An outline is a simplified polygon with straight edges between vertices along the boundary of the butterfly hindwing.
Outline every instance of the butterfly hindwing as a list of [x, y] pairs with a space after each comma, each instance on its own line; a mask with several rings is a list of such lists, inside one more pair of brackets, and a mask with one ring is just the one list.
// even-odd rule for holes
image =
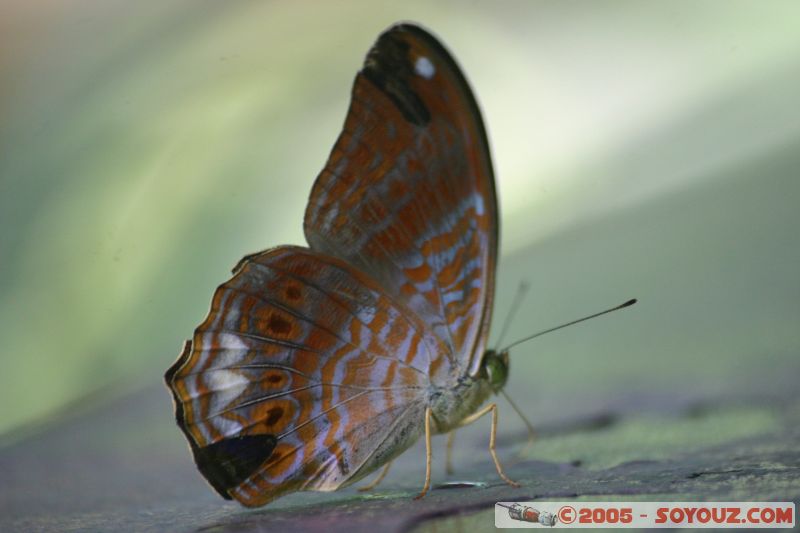
[[434, 355], [445, 348], [409, 310], [394, 303], [377, 282], [342, 261], [305, 248], [281, 247], [250, 257], [239, 266], [233, 278], [216, 289], [210, 313], [169, 373], [166, 379], [175, 396], [177, 419], [189, 440], [200, 471], [220, 494], [248, 505], [262, 505], [288, 491], [301, 489], [332, 490], [355, 480], [403, 450], [417, 438], [430, 379], [443, 365]]
[[498, 234], [497, 207], [488, 144], [477, 104], [458, 66], [442, 46], [424, 30], [411, 25], [397, 25], [381, 35], [369, 54], [353, 85], [351, 103], [342, 132], [312, 190], [304, 221], [306, 238], [313, 249], [338, 257], [377, 278], [386, 290], [423, 318], [446, 344], [449, 363], [459, 371], [474, 373], [484, 350], [491, 313]]

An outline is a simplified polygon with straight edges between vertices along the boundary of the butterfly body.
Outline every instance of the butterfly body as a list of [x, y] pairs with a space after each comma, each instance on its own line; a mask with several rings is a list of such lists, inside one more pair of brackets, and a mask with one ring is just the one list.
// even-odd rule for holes
[[477, 104], [458, 66], [435, 38], [415, 25], [400, 24], [384, 32], [372, 48], [353, 86], [351, 103], [342, 132], [311, 191], [303, 225], [309, 247], [282, 246], [245, 257], [214, 294], [210, 312], [164, 377], [174, 397], [177, 422], [188, 440], [200, 472], [222, 497], [257, 507], [293, 490], [334, 490], [357, 481], [402, 453], [423, 435], [448, 432], [485, 411], [479, 408], [504, 384], [509, 358], [485, 349], [491, 316], [498, 237], [497, 205], [488, 144]]
[[464, 419], [476, 412], [489, 398], [493, 391], [489, 381], [482, 377], [474, 378], [470, 376], [462, 376], [453, 382], [442, 386], [432, 388], [429, 400], [432, 412], [433, 432], [437, 434], [447, 433], [459, 427]]

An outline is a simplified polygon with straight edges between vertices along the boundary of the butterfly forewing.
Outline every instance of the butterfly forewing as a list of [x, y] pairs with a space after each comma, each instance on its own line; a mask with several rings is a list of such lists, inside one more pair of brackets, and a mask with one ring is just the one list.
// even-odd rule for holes
[[402, 24], [382, 34], [369, 53], [364, 66], [354, 82], [351, 105], [342, 132], [325, 167], [313, 187], [305, 217], [305, 234], [312, 248], [343, 259], [374, 276], [392, 294], [425, 320], [449, 348], [445, 356], [456, 371], [474, 373], [485, 346], [491, 311], [498, 232], [496, 199], [488, 146], [479, 110], [466, 81], [452, 58], [434, 38], [417, 27]]

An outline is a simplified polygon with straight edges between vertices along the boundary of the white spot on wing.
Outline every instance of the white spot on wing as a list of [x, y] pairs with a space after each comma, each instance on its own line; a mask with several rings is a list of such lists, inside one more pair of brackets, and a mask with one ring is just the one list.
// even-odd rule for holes
[[246, 351], [250, 348], [237, 336], [233, 334], [227, 333], [220, 333], [218, 336], [218, 341], [220, 346], [228, 350], [241, 350]]
[[415, 72], [419, 75], [426, 79], [431, 79], [435, 73], [435, 68], [431, 61], [425, 56], [420, 56], [415, 63]]
[[222, 369], [218, 369], [205, 374], [204, 379], [209, 390], [214, 392], [211, 398], [211, 412], [222, 411], [242, 393], [246, 388], [249, 382], [245, 376], [229, 370]]

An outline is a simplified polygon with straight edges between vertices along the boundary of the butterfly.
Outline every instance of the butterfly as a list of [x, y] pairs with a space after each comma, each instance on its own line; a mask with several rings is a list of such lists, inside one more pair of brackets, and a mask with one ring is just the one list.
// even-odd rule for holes
[[199, 471], [222, 497], [259, 507], [293, 490], [331, 491], [351, 484], [383, 466], [382, 478], [392, 460], [423, 436], [427, 446], [424, 495], [430, 487], [431, 434], [447, 433], [490, 412], [493, 420], [490, 449], [499, 475], [509, 483], [494, 452], [497, 405], [481, 406], [504, 386], [509, 368], [508, 351], [487, 350], [494, 292], [499, 223], [494, 179], [487, 137], [476, 100], [456, 62], [435, 37], [415, 24], [398, 24], [383, 32], [369, 51], [353, 85], [351, 102], [342, 131], [311, 191], [303, 225], [308, 247], [280, 246], [244, 257], [213, 296], [210, 312], [164, 377], [174, 397], [176, 421], [187, 439]]

